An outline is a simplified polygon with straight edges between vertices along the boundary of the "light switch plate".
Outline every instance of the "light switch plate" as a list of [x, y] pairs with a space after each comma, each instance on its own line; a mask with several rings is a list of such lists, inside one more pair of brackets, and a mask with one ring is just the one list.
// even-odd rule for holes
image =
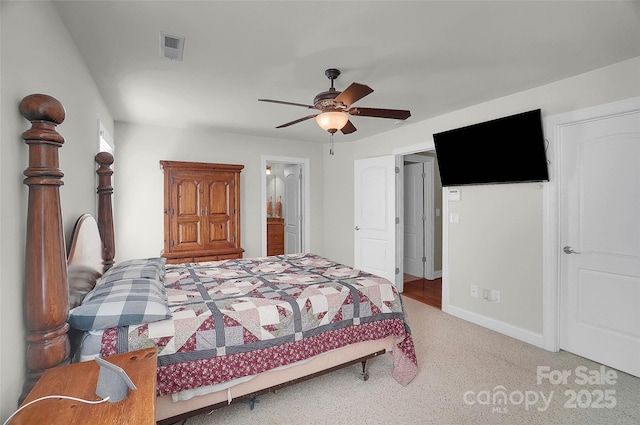
[[461, 199], [461, 190], [459, 189], [449, 189], [448, 192], [448, 200], [451, 201], [460, 201]]

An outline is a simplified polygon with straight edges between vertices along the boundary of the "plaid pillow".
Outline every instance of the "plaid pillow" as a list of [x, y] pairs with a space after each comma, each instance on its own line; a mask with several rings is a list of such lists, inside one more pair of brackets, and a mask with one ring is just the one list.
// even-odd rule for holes
[[148, 279], [164, 282], [166, 258], [148, 258], [146, 259], [137, 259], [121, 262], [115, 265], [108, 270], [97, 283], [97, 285], [125, 279]]
[[147, 279], [124, 279], [105, 283], [102, 283], [94, 288], [85, 298], [82, 304], [70, 311], [69, 322], [70, 326], [82, 330], [92, 330], [131, 325], [142, 324], [165, 319], [171, 317], [164, 288], [160, 282]]

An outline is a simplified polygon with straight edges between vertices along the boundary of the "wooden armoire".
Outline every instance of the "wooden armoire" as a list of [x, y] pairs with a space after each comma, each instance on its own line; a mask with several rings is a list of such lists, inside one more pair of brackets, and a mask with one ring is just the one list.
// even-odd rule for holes
[[242, 258], [244, 251], [241, 247], [240, 226], [240, 175], [243, 165], [171, 161], [159, 161], [164, 174], [164, 248], [162, 255], [170, 263], [197, 262], [227, 259]]

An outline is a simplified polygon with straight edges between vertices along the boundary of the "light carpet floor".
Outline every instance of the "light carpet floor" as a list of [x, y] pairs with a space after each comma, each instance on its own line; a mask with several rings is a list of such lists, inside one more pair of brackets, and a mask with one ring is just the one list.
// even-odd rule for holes
[[[368, 364], [370, 379], [365, 382], [359, 378], [360, 365], [355, 365], [261, 397], [252, 411], [248, 404], [238, 403], [213, 412], [187, 419], [185, 425], [242, 424], [554, 424], [597, 424], [640, 425], [640, 379], [606, 367], [604, 372], [617, 375], [616, 383], [588, 384], [581, 383], [581, 368], [591, 376], [601, 371], [601, 365], [567, 352], [552, 353], [448, 315], [437, 309], [405, 297], [404, 301], [417, 353], [419, 372], [410, 384], [403, 387], [391, 378], [392, 363], [390, 354], [370, 360]], [[538, 385], [538, 367], [547, 367], [552, 379], [569, 372], [566, 383], [553, 384], [546, 378]]]

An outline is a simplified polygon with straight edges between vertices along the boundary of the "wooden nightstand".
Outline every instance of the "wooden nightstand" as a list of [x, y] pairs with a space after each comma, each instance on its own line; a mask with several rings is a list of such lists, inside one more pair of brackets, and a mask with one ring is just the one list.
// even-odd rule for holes
[[[103, 424], [107, 425], [126, 424], [155, 424], [156, 362], [156, 348], [150, 348], [104, 358], [123, 369], [128, 375], [138, 389], [130, 392], [125, 399], [116, 403], [105, 402], [95, 405], [64, 399], [47, 399], [39, 401], [19, 412], [11, 421], [9, 425], [29, 424], [50, 425], [60, 424], [69, 425]], [[94, 360], [59, 367], [47, 370], [23, 402], [23, 405], [40, 397], [52, 395], [64, 395], [89, 400], [100, 400], [95, 391], [100, 367]]]
[[281, 255], [285, 253], [284, 232], [284, 218], [267, 217], [267, 256], [276, 255]]

